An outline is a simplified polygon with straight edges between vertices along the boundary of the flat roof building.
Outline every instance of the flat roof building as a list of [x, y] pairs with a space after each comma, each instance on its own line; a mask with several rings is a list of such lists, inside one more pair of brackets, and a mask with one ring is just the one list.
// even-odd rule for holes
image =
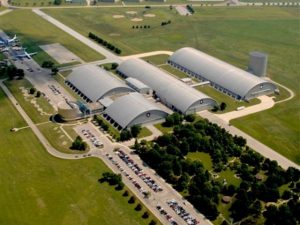
[[259, 96], [273, 93], [278, 91], [276, 85], [271, 82], [258, 77], [236, 67], [211, 56], [204, 53], [198, 50], [192, 48], [186, 47], [187, 48], [182, 48], [173, 53], [171, 57], [168, 59], [168, 63], [174, 67], [192, 76], [204, 81], [210, 81], [210, 85], [222, 92], [230, 96], [239, 100], [248, 100], [255, 98]]
[[66, 83], [76, 92], [84, 99], [88, 102], [95, 102], [104, 97], [122, 93], [132, 92], [133, 90], [129, 87], [116, 78], [114, 77], [105, 70], [97, 66], [93, 65], [86, 65], [75, 68], [67, 78]]
[[170, 75], [164, 72], [158, 68], [140, 59], [133, 58], [122, 62], [117, 69], [117, 71], [121, 76], [134, 78], [142, 82], [148, 86], [153, 90], [153, 94], [162, 101], [166, 105], [173, 110], [184, 114], [188, 114], [207, 109], [212, 107], [216, 104], [215, 100], [187, 85]]
[[114, 102], [108, 106], [104, 112], [104, 117], [118, 129], [123, 129], [128, 128], [134, 125], [147, 123], [159, 121], [164, 119], [168, 114], [168, 113], [161, 109], [156, 104], [152, 103], [146, 99], [140, 93], [133, 92], [118, 98]]
[[146, 85], [142, 82], [134, 78], [130, 77], [126, 78], [126, 84], [130, 87], [137, 91], [138, 92], [142, 94], [152, 94], [152, 91], [150, 87]]

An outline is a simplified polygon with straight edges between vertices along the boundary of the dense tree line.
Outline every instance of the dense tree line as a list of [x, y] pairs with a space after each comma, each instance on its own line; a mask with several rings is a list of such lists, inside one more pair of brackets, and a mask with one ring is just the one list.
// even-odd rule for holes
[[119, 53], [120, 55], [122, 51], [120, 49], [116, 47], [112, 44], [101, 38], [94, 34], [92, 33], [90, 31], [88, 36], [90, 36], [88, 37], [94, 40], [98, 43], [102, 45], [112, 51], [119, 55]]
[[[200, 120], [193, 122], [195, 118], [185, 117], [175, 113], [166, 118], [165, 126], [174, 126], [172, 134], [164, 134], [151, 143], [143, 142], [140, 143], [136, 142], [134, 147], [142, 159], [155, 170], [161, 176], [175, 187], [179, 191], [187, 191], [189, 201], [209, 219], [214, 220], [218, 215], [217, 205], [219, 204], [220, 196], [233, 196], [233, 203], [230, 209], [231, 217], [236, 221], [246, 218], [254, 222], [261, 215], [262, 207], [262, 202], [277, 202], [278, 199], [283, 198], [287, 199], [299, 194], [300, 184], [300, 171], [294, 168], [290, 168], [285, 171], [278, 166], [277, 162], [266, 159], [246, 146], [246, 140], [241, 137], [231, 135], [224, 129], [206, 120]], [[200, 161], [193, 161], [185, 157], [190, 152], [196, 151], [209, 153], [213, 163], [213, 168], [216, 173], [229, 168], [240, 177], [242, 181], [239, 187], [225, 184], [212, 178], [211, 174], [204, 167]], [[281, 185], [290, 183], [294, 185], [291, 190], [285, 192], [281, 197], [278, 190]], [[256, 179], [259, 172], [265, 173], [266, 179], [262, 180]], [[237, 157], [238, 159], [236, 163], [229, 163], [228, 158]]]

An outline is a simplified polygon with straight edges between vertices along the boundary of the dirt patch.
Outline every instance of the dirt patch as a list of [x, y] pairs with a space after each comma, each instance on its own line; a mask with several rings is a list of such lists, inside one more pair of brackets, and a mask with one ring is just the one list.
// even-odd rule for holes
[[131, 21], [135, 22], [139, 22], [144, 20], [140, 18], [134, 18], [132, 19], [131, 20]]
[[138, 13], [135, 11], [128, 11], [125, 13], [132, 15], [134, 15]]
[[113, 18], [117, 19], [122, 18], [124, 18], [124, 15], [113, 15]]
[[144, 14], [144, 17], [147, 17], [152, 18], [157, 16], [154, 14]]
[[109, 36], [120, 36], [120, 34], [116, 33], [110, 33]]

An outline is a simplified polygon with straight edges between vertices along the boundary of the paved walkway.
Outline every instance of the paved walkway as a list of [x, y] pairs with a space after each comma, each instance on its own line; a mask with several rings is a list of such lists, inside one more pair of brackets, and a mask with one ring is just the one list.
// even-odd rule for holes
[[0, 12], [0, 16], [4, 15], [12, 11], [11, 9], [7, 9], [5, 10]]
[[152, 56], [159, 55], [171, 55], [174, 53], [171, 51], [153, 51], [151, 52], [143, 53], [132, 55], [120, 57], [120, 59], [125, 60], [133, 58], [140, 58]]
[[227, 123], [229, 123], [230, 120], [245, 116], [258, 112], [266, 110], [273, 107], [275, 104], [274, 99], [273, 101], [272, 97], [265, 96], [261, 96], [257, 98], [261, 101], [261, 103], [251, 106], [247, 107], [242, 110], [238, 111], [232, 111], [227, 113], [221, 114], [215, 114], [215, 115]]
[[265, 157], [270, 159], [272, 160], [276, 160], [281, 167], [285, 169], [289, 167], [294, 167], [300, 170], [300, 166], [286, 158], [269, 147], [263, 144], [249, 135], [245, 133], [237, 128], [233, 126], [231, 126], [225, 121], [214, 114], [209, 112], [210, 111], [203, 111], [198, 113], [201, 117], [206, 118], [210, 121], [217, 124], [225, 129], [230, 133], [233, 135], [241, 136], [245, 138], [247, 141], [247, 145], [254, 150], [258, 152]]

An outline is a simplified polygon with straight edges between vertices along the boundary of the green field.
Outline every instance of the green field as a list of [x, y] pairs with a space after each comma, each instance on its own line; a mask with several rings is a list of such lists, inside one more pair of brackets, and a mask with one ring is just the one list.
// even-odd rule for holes
[[213, 165], [212, 160], [209, 154], [208, 153], [200, 152], [189, 152], [187, 156], [187, 158], [191, 159], [192, 160], [197, 160], [201, 161], [206, 169], [210, 171], [211, 170], [212, 170]]
[[[238, 127], [268, 145], [297, 163], [300, 163], [299, 142], [300, 126], [299, 122], [300, 114], [299, 86], [297, 80], [297, 74], [300, 69], [299, 58], [300, 41], [299, 18], [299, 9], [295, 7], [252, 7], [238, 8], [228, 7], [208, 8], [196, 8], [196, 13], [189, 17], [179, 17], [174, 10], [153, 8], [150, 12], [157, 15], [153, 18], [146, 18], [141, 22], [132, 22], [126, 12], [130, 10], [138, 11], [138, 17], [142, 17], [142, 9], [133, 8], [117, 9], [110, 11], [103, 9], [59, 9], [55, 10], [47, 9], [46, 12], [77, 30], [86, 36], [89, 31], [93, 32], [121, 48], [124, 55], [161, 50], [175, 50], [182, 47], [189, 46], [194, 47], [239, 67], [246, 68], [248, 61], [248, 52], [255, 50], [263, 51], [269, 54], [269, 64], [268, 71], [269, 77], [293, 90], [296, 94], [296, 98], [291, 101], [281, 104], [269, 110], [246, 117], [233, 122]], [[132, 25], [150, 25], [151, 29], [132, 29]], [[126, 15], [125, 19], [120, 20], [112, 18], [114, 14]], [[161, 27], [160, 22], [170, 20], [171, 24]], [[113, 33], [117, 33], [121, 36], [109, 36]], [[80, 15], [81, 21], [73, 20]]]
[[152, 135], [152, 133], [148, 128], [144, 127], [143, 126], [138, 136], [138, 138], [142, 138], [147, 137], [151, 135]]
[[155, 65], [159, 65], [166, 64], [167, 60], [169, 57], [169, 55], [154, 55], [156, 56], [143, 57], [142, 59], [146, 61]]
[[49, 121], [50, 116], [48, 115], [41, 115], [41, 113], [37, 111], [37, 110], [30, 101], [31, 97], [25, 98], [21, 90], [20, 91], [20, 87], [23, 87], [29, 90], [32, 86], [33, 87], [31, 83], [28, 80], [24, 79], [22, 80], [5, 81], [5, 84], [12, 93], [24, 110], [29, 115], [33, 122], [38, 123]]
[[62, 44], [62, 45], [85, 61], [93, 61], [103, 59], [104, 57], [79, 41], [53, 25], [46, 21], [29, 10], [16, 10], [8, 14], [1, 16], [0, 25], [1, 29], [5, 31], [9, 35], [17, 34], [23, 46], [27, 48], [28, 52], [33, 52], [37, 51], [39, 53], [33, 57], [39, 64], [46, 60], [50, 60], [54, 61], [51, 57], [39, 48], [39, 45], [58, 43]]
[[118, 192], [106, 184], [99, 184], [97, 180], [100, 178], [102, 173], [110, 170], [98, 159], [85, 159], [73, 161], [63, 160], [52, 157], [44, 149], [30, 129], [24, 129], [13, 134], [9, 130], [13, 124], [19, 127], [26, 125], [9, 101], [0, 89], [0, 115], [2, 119], [0, 129], [0, 148], [1, 152], [0, 161], [0, 168], [1, 172], [0, 181], [0, 218], [1, 224], [10, 225], [22, 224], [39, 225], [54, 225], [52, 224], [63, 225], [98, 224], [109, 225], [113, 224], [126, 225], [131, 224], [133, 225], [148, 224], [150, 220], [145, 220], [141, 218], [142, 212], [136, 212], [134, 209], [135, 205], [128, 205], [127, 198], [122, 197], [122, 192]]

